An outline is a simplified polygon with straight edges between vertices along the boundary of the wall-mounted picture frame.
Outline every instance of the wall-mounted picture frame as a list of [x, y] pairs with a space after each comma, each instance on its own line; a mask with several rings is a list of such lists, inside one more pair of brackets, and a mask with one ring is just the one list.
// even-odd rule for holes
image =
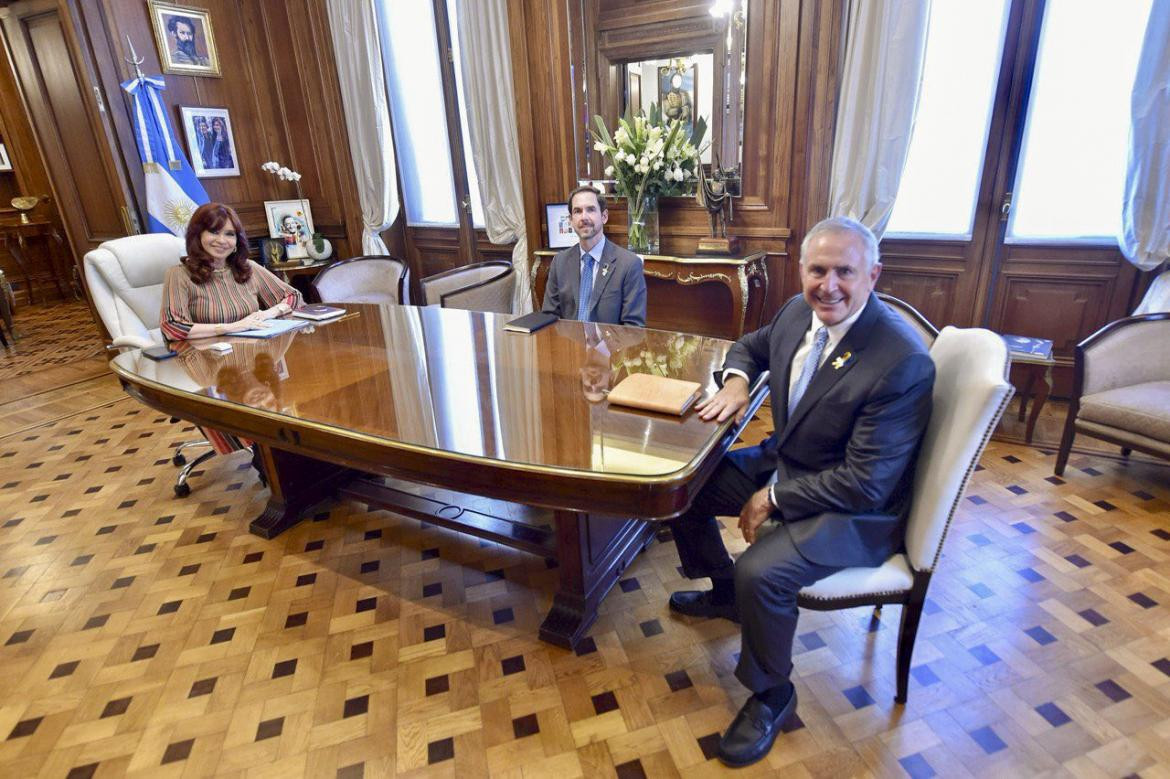
[[567, 202], [546, 204], [547, 241], [550, 248], [565, 248], [578, 243], [578, 238], [572, 227], [571, 216]]
[[163, 73], [174, 74], [221, 77], [221, 70], [213, 33], [210, 11], [202, 8], [152, 0], [148, 0], [148, 6]]
[[186, 138], [191, 164], [197, 177], [204, 178], [239, 176], [240, 172], [234, 134], [228, 108], [180, 106], [181, 123]]
[[658, 67], [658, 103], [665, 119], [682, 121], [684, 136], [689, 137], [693, 131], [696, 101], [697, 66], [693, 64], [682, 68], [676, 63], [671, 65]]
[[0, 144], [0, 171], [12, 171], [13, 169], [5, 144]]

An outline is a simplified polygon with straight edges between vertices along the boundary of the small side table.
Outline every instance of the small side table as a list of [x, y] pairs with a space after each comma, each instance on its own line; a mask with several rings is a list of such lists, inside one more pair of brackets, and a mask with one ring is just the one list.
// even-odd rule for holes
[[[299, 262], [282, 263], [270, 265], [269, 270], [281, 277], [284, 281], [300, 290], [307, 302], [313, 302], [311, 281], [324, 268], [334, 262], [333, 257], [327, 259], [317, 260], [307, 265]], [[299, 284], [295, 283], [295, 279], [299, 277], [305, 279]]]
[[[1024, 375], [1024, 383], [1020, 390], [1020, 403], [1018, 413], [1018, 421], [1024, 421], [1027, 415], [1025, 430], [1025, 443], [1031, 443], [1036, 423], [1042, 409], [1050, 394], [1052, 386], [1052, 371], [1055, 361], [1052, 356], [1052, 344], [1051, 340], [1016, 336], [1003, 336], [1008, 346], [1013, 368], [1018, 366]], [[1028, 412], [1029, 399], [1032, 403], [1031, 413]]]

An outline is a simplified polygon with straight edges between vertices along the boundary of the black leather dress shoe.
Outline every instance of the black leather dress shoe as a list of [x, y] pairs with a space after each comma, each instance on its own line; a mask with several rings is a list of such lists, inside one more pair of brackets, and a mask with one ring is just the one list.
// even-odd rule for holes
[[713, 601], [713, 591], [679, 591], [671, 594], [669, 601], [669, 609], [687, 616], [708, 618], [719, 617], [738, 623], [740, 618], [734, 603], [721, 603]]
[[725, 764], [734, 767], [746, 766], [763, 758], [770, 750], [783, 724], [795, 710], [797, 698], [793, 685], [789, 682], [790, 695], [779, 711], [774, 712], [755, 695], [749, 697], [719, 742], [718, 757]]

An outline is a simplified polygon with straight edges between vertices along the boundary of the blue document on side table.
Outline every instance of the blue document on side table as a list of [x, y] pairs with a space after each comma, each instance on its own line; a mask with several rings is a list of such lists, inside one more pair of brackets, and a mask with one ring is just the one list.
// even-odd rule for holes
[[269, 321], [270, 326], [226, 334], [232, 336], [259, 338], [266, 339], [294, 330], [304, 327], [312, 323], [307, 320], [293, 319], [274, 319]]

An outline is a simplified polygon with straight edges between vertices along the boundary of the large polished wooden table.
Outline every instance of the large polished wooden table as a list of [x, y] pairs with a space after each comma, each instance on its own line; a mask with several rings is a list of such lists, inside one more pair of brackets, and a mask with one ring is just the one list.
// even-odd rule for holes
[[[235, 349], [225, 356], [189, 343], [177, 359], [153, 363], [135, 350], [118, 355], [111, 364], [126, 391], [151, 407], [192, 422], [232, 432], [257, 442], [272, 494], [265, 510], [250, 530], [269, 539], [297, 522], [313, 505], [336, 494], [557, 560], [561, 583], [540, 632], [542, 639], [572, 648], [595, 619], [597, 606], [628, 564], [653, 538], [653, 520], [681, 513], [740, 431], [730, 423], [703, 422], [692, 412], [682, 418], [611, 408], [601, 392], [631, 372], [652, 371], [709, 385], [731, 343], [722, 339], [563, 320], [530, 336], [503, 331], [506, 316], [429, 307], [347, 304], [345, 318], [267, 340], [229, 339]], [[752, 399], [757, 407], [767, 389], [759, 388]]]

